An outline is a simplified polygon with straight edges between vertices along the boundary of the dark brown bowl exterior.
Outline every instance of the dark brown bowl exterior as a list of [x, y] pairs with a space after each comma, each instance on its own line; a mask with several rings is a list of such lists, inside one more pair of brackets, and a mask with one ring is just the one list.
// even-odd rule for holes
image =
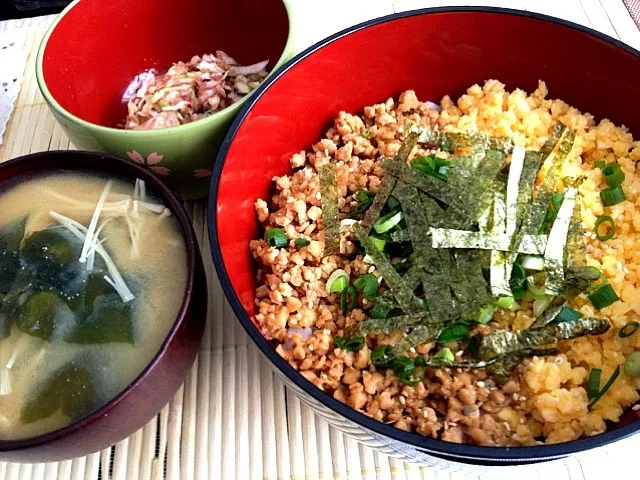
[[188, 274], [186, 293], [176, 321], [156, 356], [140, 375], [122, 392], [108, 404], [84, 419], [70, 426], [39, 437], [17, 441], [0, 441], [0, 461], [27, 462], [43, 462], [64, 460], [97, 452], [129, 436], [150, 421], [166, 404], [179, 388], [195, 359], [203, 335], [207, 308], [207, 286], [202, 260], [189, 217], [180, 202], [164, 185], [145, 169], [134, 164], [117, 158], [89, 152], [73, 151], [52, 151], [29, 155], [0, 164], [0, 193], [2, 189], [2, 182], [22, 176], [35, 175], [60, 169], [109, 174], [133, 180], [139, 178], [147, 183], [149, 189], [158, 194], [172, 213], [184, 237], [187, 250]]

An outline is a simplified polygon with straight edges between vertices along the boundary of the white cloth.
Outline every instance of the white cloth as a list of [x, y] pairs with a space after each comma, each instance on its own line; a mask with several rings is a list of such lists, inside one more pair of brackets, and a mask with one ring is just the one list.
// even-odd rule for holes
[[12, 33], [0, 32], [0, 144], [2, 144], [2, 138], [14, 107], [15, 101], [19, 93], [23, 78], [28, 55], [25, 55], [24, 48], [24, 35]]

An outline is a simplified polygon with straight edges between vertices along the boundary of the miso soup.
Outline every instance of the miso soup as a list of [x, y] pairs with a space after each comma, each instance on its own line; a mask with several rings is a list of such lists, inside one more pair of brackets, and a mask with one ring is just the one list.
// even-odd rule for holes
[[138, 180], [134, 184], [120, 179], [100, 177], [89, 173], [61, 172], [26, 178], [12, 185], [3, 184], [0, 196], [0, 440], [15, 440], [44, 434], [71, 424], [102, 407], [129, 385], [155, 356], [176, 319], [186, 290], [187, 274], [187, 254], [182, 234], [168, 209]]

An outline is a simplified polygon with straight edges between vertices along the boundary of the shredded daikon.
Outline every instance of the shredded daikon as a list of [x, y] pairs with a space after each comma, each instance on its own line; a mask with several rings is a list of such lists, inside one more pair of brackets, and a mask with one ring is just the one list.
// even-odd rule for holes
[[4, 368], [0, 370], [0, 396], [12, 394], [12, 391], [10, 373], [8, 369]]
[[112, 182], [108, 181], [97, 203], [87, 231], [79, 260], [79, 262], [84, 263], [86, 262], [88, 253], [92, 243], [95, 242], [94, 235], [99, 217], [104, 204], [111, 188]]
[[[113, 261], [101, 244], [95, 246], [95, 251], [101, 256], [105, 263], [110, 274], [113, 278], [113, 286], [121, 298], [124, 304], [136, 298], [127, 286]], [[50, 211], [50, 216], [67, 228], [78, 238], [85, 241], [88, 236], [88, 229], [78, 222], [54, 211]]]

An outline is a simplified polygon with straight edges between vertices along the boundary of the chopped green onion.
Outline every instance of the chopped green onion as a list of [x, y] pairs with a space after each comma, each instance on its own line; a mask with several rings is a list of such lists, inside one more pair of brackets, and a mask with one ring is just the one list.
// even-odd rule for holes
[[533, 304], [533, 314], [535, 318], [539, 317], [551, 304], [551, 297], [546, 297], [544, 298], [536, 299]]
[[446, 181], [448, 168], [451, 166], [451, 162], [432, 155], [428, 156], [417, 157], [411, 160], [410, 164], [412, 168], [426, 175], [434, 177], [443, 181]]
[[454, 324], [447, 327], [441, 331], [437, 339], [437, 342], [442, 344], [464, 339], [470, 338], [471, 334], [467, 325], [461, 324]]
[[490, 321], [497, 310], [497, 307], [494, 305], [489, 305], [482, 307], [479, 311], [479, 313], [476, 321], [482, 324], [486, 324]]
[[[597, 239], [602, 242], [606, 241], [610, 239], [614, 236], [615, 232], [615, 223], [612, 217], [604, 215], [597, 218], [595, 223], [594, 230]], [[605, 234], [600, 234], [600, 227], [604, 224], [608, 224], [606, 232]]]
[[361, 276], [356, 279], [353, 284], [355, 288], [363, 293], [363, 297], [369, 300], [373, 299], [377, 297], [378, 287], [378, 280], [376, 276], [370, 273]]
[[613, 373], [605, 385], [591, 401], [588, 406], [589, 411], [609, 389], [612, 385], [619, 375], [620, 371], [620, 366], [617, 366]]
[[606, 161], [604, 160], [596, 160], [598, 161], [594, 162], [594, 167], [601, 169], [605, 168], [606, 164]]
[[621, 185], [625, 179], [625, 175], [621, 168], [620, 163], [611, 163], [602, 169], [602, 172], [609, 187], [616, 187]]
[[386, 245], [386, 240], [373, 236], [370, 237], [370, 238], [372, 242], [377, 249], [382, 252], [382, 250], [383, 252]]
[[590, 400], [596, 397], [600, 390], [601, 373], [602, 373], [601, 369], [595, 368], [591, 370], [588, 381], [587, 390], [587, 395]]
[[542, 271], [544, 268], [544, 258], [539, 256], [525, 255], [522, 260], [521, 265], [523, 269], [528, 270]]
[[341, 291], [340, 300], [341, 309], [345, 317], [351, 311], [352, 311], [356, 304], [357, 297], [356, 288], [352, 285], [348, 285], [345, 289]]
[[608, 283], [608, 279], [606, 277], [597, 267], [591, 266], [587, 266], [586, 269], [587, 270], [598, 276], [601, 282], [602, 283], [598, 284], [598, 288]]
[[271, 246], [279, 248], [286, 246], [288, 242], [288, 238], [283, 229], [279, 228], [270, 228], [265, 233], [265, 239], [269, 244]]
[[386, 367], [391, 359], [392, 347], [391, 345], [384, 345], [386, 346], [379, 347], [372, 350], [370, 358], [373, 365], [377, 368], [386, 368]]
[[346, 289], [349, 282], [349, 278], [344, 270], [338, 269], [333, 272], [329, 278], [326, 283], [326, 287], [327, 293], [332, 293], [336, 292], [340, 293]]
[[309, 245], [310, 245], [310, 240], [302, 238], [296, 238], [294, 241], [295, 245], [301, 247], [305, 247]]
[[500, 297], [496, 303], [499, 308], [504, 309], [511, 309], [516, 302], [513, 296], [507, 296], [503, 297]]
[[578, 319], [583, 317], [582, 313], [572, 308], [565, 306], [558, 314], [554, 320], [555, 323], [572, 322]]
[[384, 233], [390, 230], [394, 227], [400, 223], [403, 218], [402, 212], [392, 212], [382, 217], [374, 223], [373, 228], [378, 233]]
[[604, 206], [612, 206], [621, 203], [626, 200], [625, 194], [621, 186], [619, 184], [618, 186], [605, 189], [600, 192], [600, 196]]
[[620, 329], [619, 336], [621, 338], [626, 338], [636, 333], [640, 328], [640, 323], [636, 321], [628, 322], [625, 326]]
[[634, 350], [627, 358], [624, 365], [624, 369], [625, 373], [629, 376], [636, 377], [640, 376], [640, 352]]
[[356, 199], [358, 202], [358, 206], [354, 209], [353, 214], [361, 214], [365, 212], [371, 205], [375, 196], [376, 195], [366, 190], [360, 189], [356, 194]]
[[620, 299], [611, 285], [607, 283], [608, 284], [601, 285], [595, 292], [588, 295], [589, 300], [591, 301], [594, 307], [598, 309], [602, 309], [614, 303]]
[[334, 339], [335, 345], [339, 348], [345, 351], [357, 351], [361, 349], [365, 344], [365, 340], [364, 336], [359, 336], [347, 339], [337, 335]]
[[415, 370], [415, 365], [412, 360], [408, 357], [404, 356], [400, 356], [391, 360], [391, 364], [390, 365], [396, 375], [399, 376], [409, 375]]
[[442, 347], [437, 353], [430, 357], [428, 364], [435, 367], [446, 367], [452, 365], [455, 359], [455, 356], [451, 350], [447, 347]]

